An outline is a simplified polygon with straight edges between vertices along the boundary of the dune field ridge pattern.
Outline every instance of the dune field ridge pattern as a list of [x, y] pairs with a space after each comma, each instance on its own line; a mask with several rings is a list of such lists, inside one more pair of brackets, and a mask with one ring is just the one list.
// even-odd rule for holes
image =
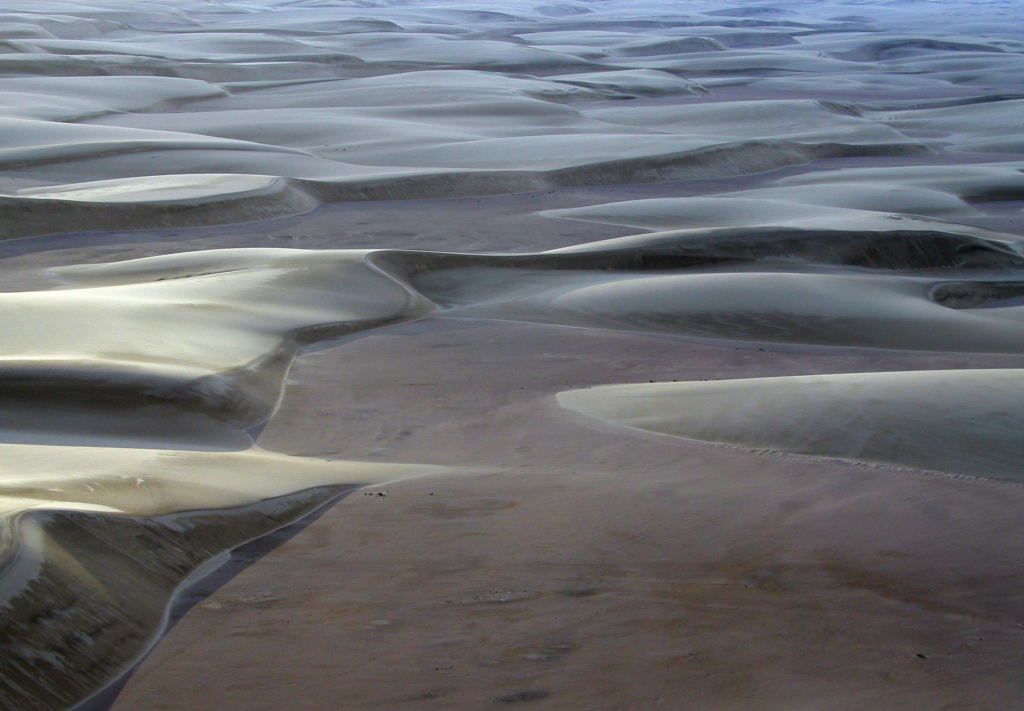
[[[1020, 482], [1024, 336], [1024, 13], [1016, 2], [762, 2], [587, 0], [499, 3], [347, 0], [2, 0], [0, 9], [0, 379], [0, 709], [72, 708], [121, 677], [161, 636], [174, 595], [234, 548], [288, 525], [359, 487], [431, 475], [474, 475], [501, 462], [440, 457], [354, 459], [302, 446], [263, 447], [297, 357], [412, 322], [521, 324], [671, 339], [751, 352], [916, 354], [999, 359], [999, 367], [766, 375], [708, 382], [566, 384], [548, 393], [566, 419], [717, 444]], [[408, 209], [421, 233], [396, 231], [391, 216]], [[352, 237], [332, 225], [342, 218], [364, 228]]]

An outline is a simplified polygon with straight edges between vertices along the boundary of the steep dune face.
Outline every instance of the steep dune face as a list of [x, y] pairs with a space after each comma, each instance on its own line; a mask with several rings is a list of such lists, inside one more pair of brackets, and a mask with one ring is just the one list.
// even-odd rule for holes
[[[713, 0], [508, 2], [495, 9], [471, 2], [270, 0], [260, 1], [7, 0], [0, 18], [0, 234], [22, 260], [0, 265], [0, 640], [0, 708], [44, 709], [70, 707], [114, 680], [154, 643], [179, 588], [221, 561], [225, 552], [298, 519], [359, 486], [464, 469], [358, 460], [265, 451], [259, 432], [276, 414], [293, 361], [310, 345], [340, 345], [349, 336], [429, 316], [457, 328], [471, 319], [645, 334], [732, 349], [778, 348], [805, 355], [867, 349], [908, 359], [1024, 354], [1024, 254], [1018, 213], [1024, 194], [1020, 122], [1024, 48], [1019, 7], [974, 2], [729, 5]], [[1021, 377], [1018, 370], [967, 370], [844, 374], [567, 389], [557, 396], [563, 407], [614, 424], [703, 441], [1018, 481]], [[487, 252], [411, 250], [392, 221], [401, 209], [416, 230], [419, 209], [453, 228], [452, 244], [486, 244]], [[442, 199], [502, 195], [472, 223], [445, 217], [478, 202]], [[355, 245], [333, 221], [369, 226], [370, 243]], [[201, 243], [188, 228], [235, 225]], [[512, 228], [494, 239], [488, 209]], [[307, 227], [322, 250], [267, 247], [302, 245]], [[110, 245], [85, 233], [117, 230]], [[282, 243], [281, 217], [297, 227]]]

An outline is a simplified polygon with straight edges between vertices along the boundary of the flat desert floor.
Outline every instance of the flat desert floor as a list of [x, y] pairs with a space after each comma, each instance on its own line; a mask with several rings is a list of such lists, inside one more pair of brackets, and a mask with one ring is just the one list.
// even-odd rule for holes
[[888, 711], [1024, 709], [1024, 10], [1016, 0], [840, 0], [728, 3], [721, 0], [510, 0], [497, 6], [462, 0], [3, 0], [0, 4], [0, 710], [460, 709]]

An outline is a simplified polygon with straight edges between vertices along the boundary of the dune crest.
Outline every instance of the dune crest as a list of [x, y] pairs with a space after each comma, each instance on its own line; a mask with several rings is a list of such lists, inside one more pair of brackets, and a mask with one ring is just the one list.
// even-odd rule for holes
[[557, 400], [563, 407], [613, 424], [674, 436], [753, 448], [908, 466], [914, 468], [1019, 481], [1024, 480], [1019, 461], [1024, 454], [1019, 435], [1022, 415], [1019, 403], [1024, 382], [1024, 370], [980, 370], [886, 372], [607, 386], [560, 392]]

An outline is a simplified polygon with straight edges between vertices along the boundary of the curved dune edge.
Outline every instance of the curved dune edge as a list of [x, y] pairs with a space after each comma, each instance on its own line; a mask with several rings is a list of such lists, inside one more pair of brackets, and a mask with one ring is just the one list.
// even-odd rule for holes
[[[797, 232], [858, 236], [889, 233], [942, 232], [1014, 242], [1019, 241], [1017, 235], [999, 235], [980, 228], [957, 224], [956, 220], [981, 215], [972, 203], [984, 201], [1012, 201], [1024, 198], [1024, 172], [1020, 163], [961, 166], [925, 166], [845, 169], [815, 172], [810, 176], [795, 176], [776, 181], [772, 187], [717, 194], [712, 197], [651, 198], [544, 211], [542, 216], [624, 226], [652, 232], [678, 232], [698, 237], [727, 230], [756, 232], [785, 228]], [[614, 245], [614, 241], [566, 248], [560, 252]], [[652, 242], [656, 237], [640, 236], [620, 238], [620, 241]]]
[[[346, 488], [453, 470], [427, 466], [331, 461], [275, 454], [254, 448], [246, 430], [268, 419], [277, 404], [291, 360], [304, 344], [415, 317], [433, 308], [426, 300], [367, 261], [365, 252], [322, 253], [231, 249], [61, 270], [62, 278], [89, 286], [2, 295], [0, 317], [9, 329], [8, 350], [22, 355], [4, 358], [4, 406], [0, 428], [0, 604], [5, 610], [0, 637], [9, 653], [0, 667], [6, 701], [26, 709], [70, 706], [112, 679], [146, 648], [163, 623], [163, 612], [178, 585], [209, 558], [297, 519]], [[68, 337], [73, 335], [77, 351], [67, 351]], [[168, 342], [168, 331], [183, 335]]]
[[9, 238], [53, 233], [96, 230], [199, 226], [236, 223], [297, 215], [316, 209], [322, 202], [299, 186], [285, 179], [271, 176], [214, 174], [184, 174], [148, 176], [23, 189], [12, 195], [0, 195], [0, 206], [10, 218], [4, 228], [3, 236]]
[[[1012, 269], [1020, 263], [1020, 253], [1005, 244], [956, 240], [945, 234], [889, 235], [888, 242], [874, 243], [880, 263], [864, 263], [861, 257], [867, 242], [839, 233], [801, 240], [789, 231], [761, 235], [753, 244], [741, 237], [709, 251], [702, 243], [691, 249], [687, 235], [663, 236], [663, 243], [603, 246], [512, 257], [435, 257], [433, 268], [420, 268], [409, 276], [413, 285], [453, 317], [483, 318], [671, 334], [690, 337], [817, 346], [978, 353], [1017, 353], [1024, 346], [1020, 326], [1022, 315], [1015, 298], [1021, 291]], [[936, 267], [971, 266], [983, 267], [977, 280], [952, 279], [930, 271]], [[827, 266], [852, 263], [842, 257], [854, 260], [848, 273], [838, 273]], [[889, 272], [895, 262], [905, 271], [916, 262], [922, 271]], [[406, 259], [401, 253], [381, 253], [378, 259]], [[789, 258], [772, 260], [773, 246]]]
[[448, 467], [325, 460], [276, 454], [253, 448], [239, 452], [193, 452], [94, 447], [0, 445], [4, 465], [0, 471], [0, 591], [0, 641], [9, 652], [0, 668], [6, 703], [28, 710], [71, 706], [117, 678], [158, 638], [175, 594], [195, 572], [225, 552], [297, 520], [349, 490], [409, 478], [462, 471]]
[[[225, 552], [296, 521], [351, 490], [367, 484], [452, 471], [440, 467], [312, 461], [293, 457], [278, 457], [274, 475], [313, 466], [324, 469], [317, 477], [293, 477], [289, 483], [298, 489], [279, 496], [230, 507], [210, 507], [173, 513], [132, 515], [96, 511], [85, 505], [79, 510], [65, 502], [58, 508], [33, 508], [15, 517], [6, 543], [13, 543], [13, 555], [6, 556], [0, 588], [0, 641], [9, 652], [2, 669], [6, 703], [20, 709], [45, 709], [72, 706], [115, 680], [156, 642], [166, 622], [166, 613], [177, 592], [201, 569], [211, 572]], [[217, 462], [193, 462], [194, 472], [218, 478]], [[160, 479], [152, 482], [160, 499]], [[74, 452], [72, 463], [79, 461], [83, 452]]]
[[23, 189], [17, 192], [19, 196], [39, 200], [65, 201], [86, 203], [115, 204], [129, 203], [136, 204], [199, 204], [216, 199], [223, 199], [240, 194], [248, 195], [274, 191], [280, 188], [280, 179], [269, 176], [214, 174], [185, 174], [181, 175], [162, 175], [99, 181]]
[[303, 214], [332, 202], [481, 196], [576, 186], [647, 183], [668, 180], [714, 179], [759, 173], [827, 158], [907, 155], [927, 152], [927, 148], [913, 142], [874, 145], [836, 142], [804, 143], [791, 140], [745, 140], [698, 146], [687, 150], [674, 150], [672, 142], [618, 158], [598, 157], [541, 170], [507, 167], [354, 167], [352, 176], [319, 178], [270, 176], [254, 174], [178, 174], [122, 178], [38, 187], [0, 195], [0, 207], [6, 212], [0, 239], [107, 229], [136, 229], [231, 224]]
[[767, 450], [838, 458], [1024, 482], [1024, 444], [1019, 436], [1024, 419], [1020, 404], [1024, 391], [1024, 369], [886, 372], [759, 378], [713, 381], [601, 386], [558, 393], [557, 400], [562, 407], [608, 423], [683, 438]]
[[[7, 335], [9, 355], [0, 356], [0, 435], [9, 443], [229, 450], [244, 449], [250, 443], [246, 431], [266, 421], [276, 406], [292, 358], [306, 344], [420, 317], [442, 308], [447, 315], [521, 320], [726, 339], [955, 352], [1016, 352], [1024, 346], [1020, 313], [1013, 300], [1023, 291], [1011, 272], [1024, 261], [1018, 248], [991, 233], [936, 224], [933, 231], [872, 233], [832, 231], [764, 230], [657, 233], [545, 253], [518, 255], [479, 255], [402, 251], [247, 249], [214, 250], [55, 270], [65, 289], [0, 294], [0, 324]], [[977, 279], [934, 274], [936, 268], [982, 267]], [[823, 265], [858, 266], [850, 274], [819, 273]], [[167, 332], [188, 333], [190, 338], [167, 343]], [[49, 414], [57, 402], [63, 415], [58, 424]]]

